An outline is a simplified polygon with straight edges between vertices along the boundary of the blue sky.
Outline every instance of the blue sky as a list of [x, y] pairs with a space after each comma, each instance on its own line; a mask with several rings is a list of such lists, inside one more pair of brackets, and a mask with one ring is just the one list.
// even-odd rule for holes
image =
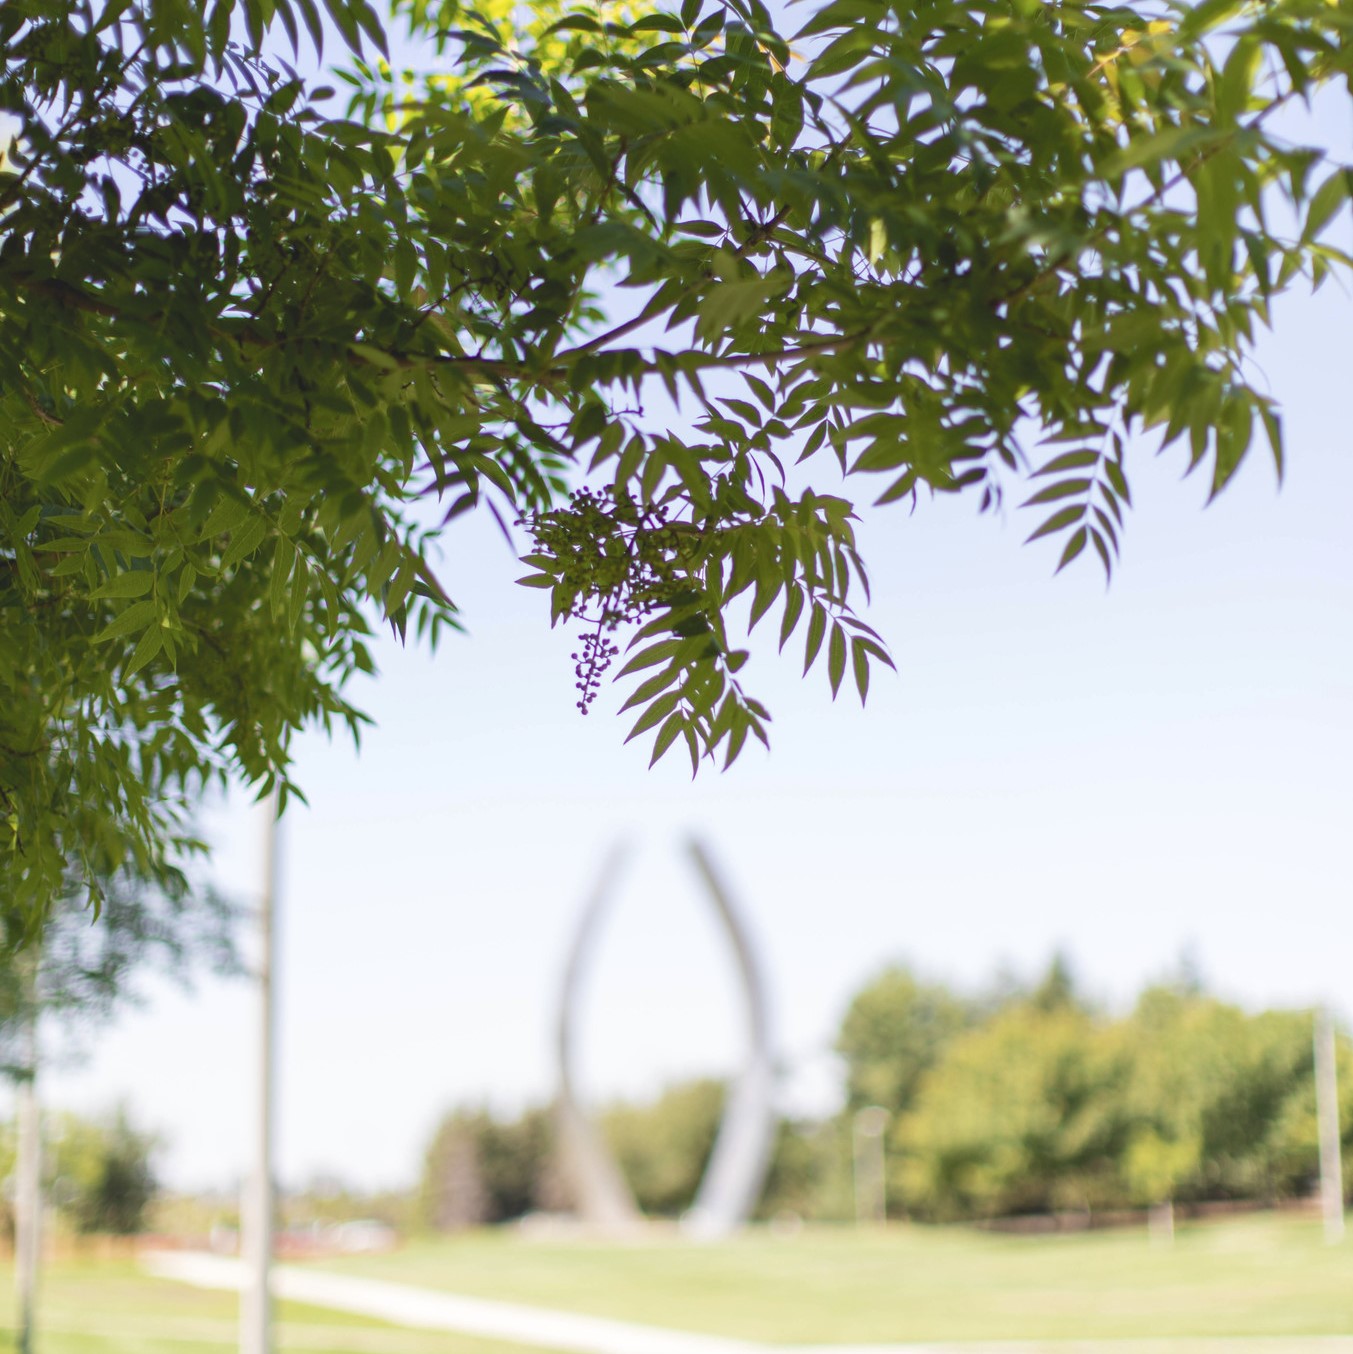
[[[1262, 450], [1209, 509], [1204, 478], [1182, 479], [1182, 452], [1129, 455], [1134, 502], [1121, 569], [1108, 591], [1090, 558], [1054, 579], [1055, 549], [1020, 544], [1035, 523], [1019, 513], [981, 518], [967, 499], [864, 512], [860, 535], [876, 598], [866, 616], [890, 641], [900, 675], [878, 674], [867, 711], [762, 639], [746, 675], [774, 713], [772, 753], [750, 749], [732, 772], [691, 777], [683, 760], [646, 770], [647, 747], [625, 745], [614, 690], [584, 720], [575, 710], [569, 632], [550, 632], [544, 594], [512, 585], [522, 571], [490, 522], [469, 522], [448, 538], [441, 573], [471, 628], [436, 654], [380, 644], [381, 677], [358, 692], [376, 722], [358, 757], [346, 742], [307, 736], [297, 758], [311, 806], [287, 814], [281, 947], [279, 1156], [287, 1181], [329, 1171], [364, 1185], [410, 1181], [438, 1113], [457, 1102], [513, 1107], [551, 1092], [550, 1027], [570, 930], [605, 851], [623, 837], [635, 848], [588, 990], [582, 1071], [593, 1096], [648, 1093], [672, 1078], [730, 1067], [743, 1040], [728, 962], [680, 845], [693, 830], [711, 845], [763, 945], [791, 1106], [829, 1109], [837, 1086], [829, 1045], [849, 995], [886, 962], [904, 958], [931, 973], [976, 986], [1003, 964], [1031, 976], [1061, 947], [1093, 995], [1118, 1006], [1190, 948], [1214, 988], [1249, 1005], [1331, 1003], [1353, 1014], [1350, 824], [1353, 819], [1353, 463], [1349, 412], [1353, 300], [1335, 287], [1282, 303], [1259, 359], [1285, 411], [1291, 468], [1281, 492]], [[92, 1110], [122, 1099], [165, 1139], [164, 1173], [176, 1185], [225, 1184], [246, 1164], [253, 1015], [244, 984], [203, 981], [192, 998], [150, 981], [145, 1002], [91, 1042], [88, 1060], [48, 1078], [49, 1103]], [[243, 799], [208, 811], [220, 881], [245, 900], [257, 891], [261, 821]]]

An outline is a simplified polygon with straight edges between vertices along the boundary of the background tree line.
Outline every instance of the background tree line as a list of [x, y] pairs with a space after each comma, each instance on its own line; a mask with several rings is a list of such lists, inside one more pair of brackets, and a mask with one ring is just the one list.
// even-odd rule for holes
[[[759, 1214], [829, 1221], [853, 1216], [851, 1123], [858, 1110], [877, 1105], [889, 1112], [885, 1151], [888, 1215], [930, 1221], [977, 1220], [1050, 1213], [1099, 1214], [1169, 1202], [1247, 1201], [1270, 1205], [1311, 1193], [1318, 1171], [1310, 1010], [1245, 1011], [1206, 991], [1186, 964], [1176, 976], [1145, 989], [1127, 1014], [1109, 1014], [1084, 998], [1060, 957], [1036, 985], [1000, 978], [985, 992], [968, 994], [899, 966], [883, 971], [858, 992], [847, 1009], [835, 1042], [845, 1070], [845, 1105], [835, 1117], [783, 1124]], [[566, 1209], [568, 1193], [555, 1163], [549, 1112], [535, 1107], [512, 1119], [481, 1110], [450, 1113], [437, 1128], [426, 1154], [417, 1212], [425, 1225], [441, 1229], [507, 1220], [534, 1210]], [[717, 1129], [724, 1088], [707, 1078], [675, 1085], [647, 1103], [613, 1103], [600, 1112], [601, 1123], [641, 1207], [652, 1216], [677, 1217], [691, 1205]], [[1344, 1152], [1353, 1163], [1353, 1044], [1341, 1033], [1338, 1043]]]

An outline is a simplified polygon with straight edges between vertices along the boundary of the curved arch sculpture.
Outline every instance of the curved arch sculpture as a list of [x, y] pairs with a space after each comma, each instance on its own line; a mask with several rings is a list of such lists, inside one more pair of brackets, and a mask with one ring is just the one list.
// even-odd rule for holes
[[[773, 1101], [773, 1062], [768, 995], [751, 936], [703, 845], [692, 838], [687, 849], [733, 952], [748, 1020], [749, 1046], [743, 1065], [729, 1086], [719, 1131], [695, 1201], [682, 1226], [693, 1238], [712, 1239], [729, 1234], [748, 1219], [758, 1200], [770, 1162], [776, 1119]], [[585, 966], [607, 908], [625, 852], [618, 847], [609, 855], [581, 918], [566, 966], [557, 1030], [559, 1089], [557, 1112], [564, 1166], [572, 1185], [579, 1215], [593, 1227], [622, 1232], [638, 1226], [642, 1218], [631, 1192], [597, 1128], [580, 1107], [575, 1091], [574, 1050], [576, 1041], [574, 1013]]]
[[572, 1189], [576, 1211], [585, 1222], [605, 1231], [626, 1231], [637, 1227], [642, 1219], [627, 1183], [597, 1128], [580, 1107], [576, 1094], [574, 1074], [575, 1014], [582, 972], [612, 893], [613, 884], [626, 855], [624, 846], [616, 846], [607, 857], [591, 896], [583, 910], [566, 965], [557, 1025], [558, 1091], [556, 1115], [562, 1164]]

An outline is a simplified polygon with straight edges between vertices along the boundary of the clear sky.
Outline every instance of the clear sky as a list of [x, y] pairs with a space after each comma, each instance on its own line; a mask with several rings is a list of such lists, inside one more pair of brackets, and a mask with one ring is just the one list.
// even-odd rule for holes
[[[801, 659], [763, 638], [745, 675], [774, 713], [772, 753], [750, 748], [732, 772], [691, 777], [683, 758], [646, 771], [647, 746], [625, 745], [614, 690], [584, 720], [574, 707], [570, 633], [549, 631], [545, 594], [513, 586], [522, 570], [491, 523], [469, 521], [447, 539], [441, 574], [471, 629], [434, 655], [381, 642], [379, 679], [358, 692], [376, 722], [361, 751], [311, 735], [300, 743], [298, 775], [311, 803], [287, 813], [280, 946], [279, 1157], [288, 1184], [324, 1171], [367, 1186], [412, 1181], [436, 1117], [449, 1106], [485, 1102], [508, 1110], [551, 1094], [550, 1038], [566, 945], [604, 853], [620, 838], [635, 848], [587, 989], [582, 1070], [592, 1096], [647, 1093], [680, 1076], [727, 1070], [743, 1045], [731, 968], [680, 844], [697, 831], [713, 850], [762, 944], [790, 1105], [830, 1109], [837, 1083], [829, 1046], [849, 996], [885, 963], [901, 959], [960, 983], [978, 985], [1002, 965], [1031, 976], [1061, 947], [1091, 993], [1116, 1006], [1191, 949], [1212, 987], [1249, 1005], [1329, 1002], [1353, 1014], [1350, 844], [1353, 840], [1353, 463], [1348, 406], [1353, 370], [1353, 299], [1333, 287], [1282, 304], [1259, 358], [1286, 415], [1291, 467], [1281, 492], [1262, 450], [1206, 512], [1204, 478], [1182, 479], [1183, 453], [1135, 448], [1128, 462], [1135, 502], [1120, 572], [1108, 591], [1090, 557], [1055, 579], [1052, 546], [1022, 546], [1029, 514], [980, 517], [967, 499], [865, 512], [860, 534], [876, 597], [867, 617], [890, 641], [900, 675], [878, 674], [867, 712], [852, 695], [831, 703], [823, 672], [800, 680]], [[87, 1060], [47, 1078], [48, 1103], [91, 1111], [125, 1099], [138, 1120], [164, 1136], [163, 1174], [177, 1186], [226, 1185], [247, 1163], [254, 1017], [245, 983], [202, 980], [193, 995], [147, 981], [144, 1004], [90, 1040]], [[262, 822], [243, 799], [206, 811], [219, 881], [246, 902], [257, 894]]]

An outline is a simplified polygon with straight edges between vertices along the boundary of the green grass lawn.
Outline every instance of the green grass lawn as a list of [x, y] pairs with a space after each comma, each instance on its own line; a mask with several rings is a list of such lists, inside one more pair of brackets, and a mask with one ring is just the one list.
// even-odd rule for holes
[[1353, 1334], [1353, 1235], [1343, 1246], [1325, 1246], [1318, 1222], [1294, 1216], [1264, 1215], [1180, 1227], [1173, 1245], [1153, 1244], [1142, 1229], [1034, 1237], [1004, 1236], [956, 1228], [895, 1227], [882, 1234], [812, 1228], [785, 1239], [758, 1230], [730, 1243], [697, 1247], [663, 1234], [630, 1246], [534, 1239], [508, 1230], [411, 1244], [389, 1255], [320, 1261], [325, 1269], [686, 1329], [775, 1342], [838, 1342], [1327, 1334]]
[[[628, 1246], [534, 1238], [509, 1230], [413, 1243], [387, 1255], [316, 1261], [316, 1268], [692, 1330], [773, 1342], [957, 1341], [1353, 1334], [1353, 1238], [1338, 1248], [1324, 1245], [1317, 1222], [1292, 1217], [1260, 1215], [1238, 1220], [1180, 1227], [1173, 1246], [1154, 1245], [1137, 1230], [1048, 1237], [997, 1236], [963, 1229], [891, 1228], [885, 1234], [814, 1228], [784, 1239], [758, 1230], [730, 1243], [697, 1247], [661, 1231]], [[225, 1354], [237, 1350], [237, 1297], [140, 1275], [129, 1260], [53, 1264], [44, 1274], [37, 1354]], [[321, 1354], [526, 1354], [512, 1345], [405, 1328], [285, 1302], [279, 1306], [281, 1351]], [[13, 1347], [12, 1269], [0, 1265], [0, 1351]]]
[[[231, 1293], [202, 1290], [140, 1274], [131, 1261], [58, 1262], [44, 1269], [37, 1328], [36, 1354], [235, 1354], [238, 1350], [238, 1298]], [[372, 1320], [286, 1302], [278, 1304], [279, 1351], [309, 1354], [525, 1354], [512, 1346], [453, 1335], [402, 1329]], [[0, 1264], [0, 1351], [15, 1349], [12, 1265]]]

